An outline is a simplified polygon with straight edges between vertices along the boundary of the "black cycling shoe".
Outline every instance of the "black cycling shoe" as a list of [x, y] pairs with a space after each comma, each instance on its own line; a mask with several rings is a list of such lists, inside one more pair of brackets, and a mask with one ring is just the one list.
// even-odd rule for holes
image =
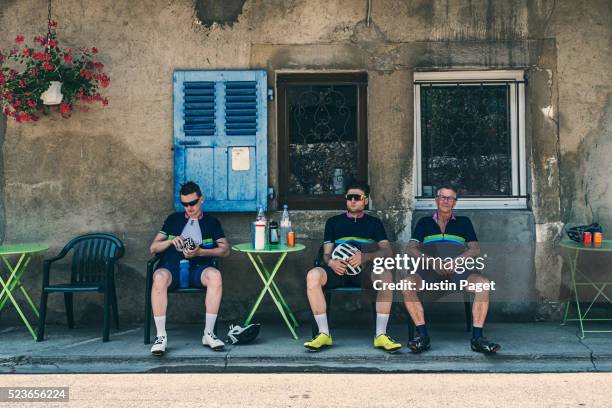
[[497, 352], [501, 347], [498, 343], [491, 342], [484, 337], [481, 337], [477, 339], [471, 339], [471, 351], [478, 352], [486, 354], [493, 354]]
[[414, 353], [420, 353], [427, 350], [431, 347], [430, 341], [430, 337], [428, 336], [418, 336], [411, 340], [409, 341], [407, 345], [410, 350]]

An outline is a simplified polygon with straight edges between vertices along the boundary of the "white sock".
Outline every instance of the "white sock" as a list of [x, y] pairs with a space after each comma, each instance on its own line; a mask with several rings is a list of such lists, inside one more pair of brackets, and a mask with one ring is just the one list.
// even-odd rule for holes
[[205, 333], [212, 333], [214, 332], [214, 328], [215, 322], [217, 318], [217, 314], [212, 314], [206, 313], [205, 316], [205, 330], [204, 328]]
[[390, 316], [390, 314], [385, 314], [377, 313], [376, 318], [376, 337], [382, 334], [386, 333], [387, 324]]
[[318, 329], [320, 333], [324, 333], [328, 335], [330, 335], [328, 325], [327, 316], [324, 312], [324, 314], [314, 315], [315, 320], [318, 326]]
[[165, 315], [163, 316], [154, 316], [154, 320], [157, 332], [157, 336], [167, 336], [165, 327], [166, 321], [166, 317]]

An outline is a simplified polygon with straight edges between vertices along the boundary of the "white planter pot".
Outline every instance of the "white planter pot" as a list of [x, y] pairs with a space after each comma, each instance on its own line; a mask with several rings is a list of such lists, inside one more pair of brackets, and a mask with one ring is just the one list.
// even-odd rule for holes
[[63, 99], [63, 95], [61, 91], [62, 82], [56, 81], [51, 81], [49, 87], [41, 96], [44, 105], [56, 105], [61, 103]]

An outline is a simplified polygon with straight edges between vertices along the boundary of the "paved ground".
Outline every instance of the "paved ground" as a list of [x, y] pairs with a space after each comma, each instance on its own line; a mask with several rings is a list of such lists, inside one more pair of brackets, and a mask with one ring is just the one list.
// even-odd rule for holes
[[[402, 407], [503, 407], [609, 407], [609, 386], [612, 382], [611, 373], [538, 374], [299, 374], [198, 374], [48, 375], [5, 375], [0, 377], [4, 386], [69, 386], [69, 403], [44, 404], [44, 406], [69, 407], [215, 407]], [[17, 407], [27, 404], [0, 403], [0, 406]]]
[[[0, 372], [25, 373], [65, 373], [204, 372], [357, 372], [361, 373], [388, 372], [567, 372], [612, 371], [612, 335], [593, 333], [581, 342], [576, 336], [574, 326], [562, 327], [554, 323], [488, 324], [485, 335], [502, 344], [503, 348], [496, 356], [486, 356], [470, 352], [468, 345], [469, 335], [459, 326], [432, 326], [430, 330], [433, 342], [432, 351], [416, 356], [405, 349], [393, 356], [372, 348], [372, 329], [368, 327], [342, 327], [332, 328], [335, 345], [330, 349], [317, 353], [307, 352], [301, 344], [310, 337], [310, 327], [299, 327], [300, 341], [293, 340], [283, 325], [264, 324], [259, 338], [251, 345], [227, 347], [224, 352], [214, 352], [200, 344], [202, 326], [193, 325], [177, 326], [169, 325], [169, 350], [163, 358], [152, 357], [143, 342], [141, 326], [111, 332], [111, 342], [101, 343], [100, 330], [91, 328], [76, 328], [70, 332], [65, 326], [52, 326], [47, 328], [47, 339], [40, 343], [33, 342], [23, 327], [0, 327]], [[390, 326], [389, 333], [405, 345], [407, 335], [405, 326]], [[219, 333], [226, 333], [227, 327], [220, 324]]]

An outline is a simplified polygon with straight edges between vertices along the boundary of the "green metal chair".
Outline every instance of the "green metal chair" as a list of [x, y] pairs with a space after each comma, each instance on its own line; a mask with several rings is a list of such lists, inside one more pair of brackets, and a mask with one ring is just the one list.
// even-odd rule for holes
[[[57, 256], [43, 261], [43, 280], [41, 297], [40, 312], [37, 341], [43, 341], [44, 334], [48, 295], [52, 293], [63, 293], [69, 329], [74, 328], [73, 301], [73, 293], [95, 292], [103, 293], [104, 297], [103, 330], [103, 342], [109, 341], [110, 323], [110, 310], [112, 306], [113, 316], [117, 329], [119, 328], [117, 300], [114, 271], [116, 261], [124, 255], [125, 249], [123, 242], [115, 236], [107, 233], [91, 233], [78, 236], [68, 242]], [[70, 281], [62, 284], [50, 284], [50, 273], [52, 264], [64, 258], [72, 250]]]
[[[157, 254], [147, 262], [147, 268], [145, 290], [145, 305], [144, 328], [144, 344], [150, 344], [151, 340], [151, 322], [153, 317], [152, 312], [151, 297], [151, 293], [153, 281], [153, 274], [157, 267], [162, 257], [162, 254]], [[206, 294], [206, 288], [195, 288], [191, 287], [185, 288], [176, 287], [168, 290], [168, 294], [172, 293], [179, 294], [192, 294], [197, 293]], [[216, 269], [218, 267], [218, 263], [216, 259], [213, 259], [213, 265]], [[217, 321], [213, 330], [217, 334]]]

